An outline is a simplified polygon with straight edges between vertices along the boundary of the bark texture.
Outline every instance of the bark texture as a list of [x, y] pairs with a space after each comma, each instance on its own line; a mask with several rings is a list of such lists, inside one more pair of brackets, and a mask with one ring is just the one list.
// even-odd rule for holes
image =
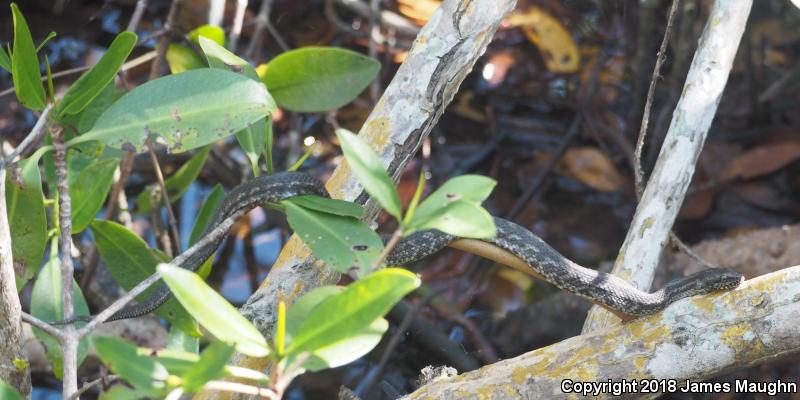
[[[653, 379], [673, 379], [682, 384], [688, 379], [700, 381], [733, 369], [752, 365], [800, 351], [800, 331], [795, 327], [800, 314], [800, 266], [795, 266], [747, 281], [734, 291], [693, 297], [676, 302], [661, 313], [603, 330], [579, 336], [452, 378], [431, 383], [404, 398], [409, 399], [431, 398], [442, 399], [503, 399], [510, 398], [543, 399], [579, 398], [575, 393], [564, 393], [561, 389], [564, 378], [582, 382], [596, 382]], [[639, 393], [625, 397], [653, 397]], [[601, 393], [598, 398], [611, 397], [612, 393]]]

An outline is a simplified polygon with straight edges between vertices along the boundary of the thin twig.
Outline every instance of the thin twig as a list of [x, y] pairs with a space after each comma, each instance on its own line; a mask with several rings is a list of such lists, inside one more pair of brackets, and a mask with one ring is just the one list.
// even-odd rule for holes
[[396, 347], [399, 345], [400, 341], [406, 333], [414, 319], [423, 305], [427, 305], [433, 298], [439, 294], [438, 292], [431, 292], [420, 302], [414, 305], [408, 313], [403, 318], [397, 329], [388, 342], [383, 351], [377, 366], [371, 369], [363, 381], [358, 385], [354, 391], [357, 396], [364, 397], [370, 390], [374, 384], [382, 375], [388, 362]]
[[58, 329], [46, 322], [41, 320], [34, 316], [25, 312], [21, 312], [21, 320], [33, 326], [46, 332], [60, 341], [63, 340], [63, 333]]
[[[641, 161], [642, 152], [647, 132], [655, 88], [665, 56], [675, 17], [681, 0], [673, 0], [667, 21], [663, 38], [658, 53], [656, 62], [649, 85], [647, 94], [639, 133], [634, 154], [634, 164], [635, 192], [638, 200], [640, 200], [644, 189], [644, 174]], [[713, 265], [696, 253], [678, 237], [674, 230], [670, 230], [669, 235], [670, 240], [677, 248], [685, 253], [691, 258], [708, 268], [717, 268], [718, 266]]]
[[[90, 332], [99, 324], [105, 321], [153, 284], [159, 280], [161, 275], [155, 273], [138, 284], [124, 295], [96, 316], [88, 323], [79, 330], [79, 335], [83, 336]], [[222, 221], [206, 235], [187, 250], [172, 260], [170, 264], [178, 266], [183, 265], [187, 260], [195, 255], [201, 249], [219, 240], [226, 235], [228, 231], [238, 218], [245, 213], [244, 209], [230, 214], [232, 215]]]
[[42, 112], [34, 126], [29, 133], [18, 146], [14, 149], [12, 153], [6, 157], [0, 157], [0, 169], [4, 169], [6, 165], [16, 162], [16, 158], [28, 151], [34, 144], [38, 143], [45, 131], [45, 128], [48, 116], [52, 108], [52, 104], [48, 104]]
[[[123, 64], [121, 71], [125, 71], [145, 63], [153, 59], [156, 55], [155, 51], [150, 51], [138, 57]], [[92, 66], [82, 66], [57, 72], [52, 74], [52, 79], [68, 76], [86, 71], [92, 68]], [[14, 87], [11, 87], [0, 92], [0, 98], [15, 92]], [[42, 83], [48, 81], [46, 76], [41, 79]]]
[[[173, 254], [178, 254], [180, 251], [180, 237], [177, 228], [177, 220], [173, 211], [171, 203], [162, 172], [152, 144], [148, 142], [147, 147], [152, 162], [159, 187], [161, 191], [161, 199], [165, 207], [166, 207], [169, 220], [169, 232], [171, 233], [173, 245], [172, 244]], [[157, 205], [153, 204], [154, 208]]]
[[664, 36], [661, 43], [652, 75], [647, 94], [639, 133], [634, 154], [634, 175], [637, 200], [640, 200], [644, 189], [643, 187], [644, 175], [641, 164], [641, 157], [648, 126], [655, 88], [664, 59], [665, 59], [666, 51], [672, 29], [672, 25], [679, 6], [680, 0], [673, 0], [667, 21]]
[[131, 32], [135, 32], [140, 22], [144, 12], [147, 6], [147, 0], [138, 0], [133, 13], [126, 28], [126, 30]]
[[389, 254], [396, 246], [403, 237], [403, 229], [399, 226], [394, 232], [389, 240], [385, 246], [383, 250], [375, 261], [371, 269], [373, 271], [379, 268]]
[[245, 12], [248, 4], [248, 0], [236, 0], [236, 8], [230, 35], [229, 38], [229, 49], [231, 52], [235, 52], [238, 44], [239, 36], [240, 38]]
[[161, 68], [164, 61], [172, 33], [176, 23], [179, 10], [184, 0], [173, 0], [170, 7], [166, 21], [164, 25], [163, 32], [157, 47], [155, 59], [151, 65], [149, 80], [152, 80], [156, 78], [160, 75]]
[[81, 395], [82, 395], [94, 387], [100, 385], [100, 384], [107, 385], [116, 381], [120, 379], [120, 377], [116, 375], [110, 375], [106, 376], [102, 376], [90, 382], [85, 383], [76, 393], [69, 397], [69, 400], [79, 399]]
[[513, 220], [519, 213], [525, 209], [533, 195], [537, 192], [552, 169], [562, 156], [571, 142], [578, 134], [589, 103], [594, 96], [598, 85], [599, 74], [605, 58], [603, 57], [601, 52], [597, 59], [589, 79], [588, 86], [580, 106], [568, 129], [551, 158], [535, 177], [533, 182], [523, 193], [505, 217], [506, 219]]

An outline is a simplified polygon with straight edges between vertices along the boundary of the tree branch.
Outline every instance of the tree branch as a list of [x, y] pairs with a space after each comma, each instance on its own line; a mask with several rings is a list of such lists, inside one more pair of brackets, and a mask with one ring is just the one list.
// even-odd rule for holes
[[[682, 385], [687, 379], [701, 381], [730, 370], [749, 366], [800, 351], [800, 332], [796, 327], [796, 317], [800, 311], [800, 266], [794, 266], [744, 282], [737, 290], [682, 299], [660, 313], [603, 330], [579, 336], [449, 379], [428, 384], [405, 398], [506, 398], [510, 396], [531, 399], [569, 398], [569, 393], [561, 392], [561, 384], [564, 379], [587, 382], [656, 379], [674, 379]], [[596, 398], [611, 397], [608, 392]]]
[[[660, 154], [620, 251], [613, 271], [615, 275], [624, 277], [639, 289], [649, 290], [660, 257], [693, 175], [695, 166], [727, 81], [729, 74], [752, 4], [752, 0], [717, 0], [712, 8], [689, 71], [681, 98], [673, 114], [673, 118]], [[583, 332], [588, 332], [619, 321], [617, 317], [594, 306], [585, 323]]]

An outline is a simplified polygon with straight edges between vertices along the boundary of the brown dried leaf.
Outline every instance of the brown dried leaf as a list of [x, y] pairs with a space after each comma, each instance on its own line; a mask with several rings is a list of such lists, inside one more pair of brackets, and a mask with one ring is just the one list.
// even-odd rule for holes
[[622, 189], [626, 182], [625, 178], [619, 173], [616, 167], [606, 154], [595, 148], [591, 147], [578, 147], [567, 150], [560, 164], [560, 169], [566, 174], [599, 191], [614, 191]]
[[774, 142], [758, 146], [743, 152], [730, 162], [725, 169], [720, 175], [720, 180], [741, 179], [748, 179], [772, 173], [800, 159], [800, 143], [796, 140], [780, 140]]

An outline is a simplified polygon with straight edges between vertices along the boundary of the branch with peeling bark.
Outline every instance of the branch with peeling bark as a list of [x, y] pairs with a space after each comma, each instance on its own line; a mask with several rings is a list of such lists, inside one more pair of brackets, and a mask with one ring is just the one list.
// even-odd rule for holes
[[561, 391], [561, 382], [565, 379], [587, 382], [654, 379], [703, 380], [733, 369], [752, 365], [800, 351], [800, 335], [795, 322], [800, 314], [800, 266], [795, 266], [747, 281], [733, 291], [689, 298], [675, 303], [661, 313], [600, 331], [575, 337], [450, 379], [434, 382], [409, 395], [406, 399], [427, 398], [497, 398], [520, 397], [532, 399], [568, 398], [568, 394]]
[[[659, 260], [692, 178], [697, 161], [727, 81], [740, 40], [744, 31], [753, 0], [717, 0], [712, 8], [685, 82], [683, 94], [673, 113], [673, 118], [653, 172], [646, 187], [612, 272], [623, 277], [639, 289], [649, 290]], [[596, 307], [591, 310], [583, 331], [588, 332], [618, 322], [618, 318]]]

